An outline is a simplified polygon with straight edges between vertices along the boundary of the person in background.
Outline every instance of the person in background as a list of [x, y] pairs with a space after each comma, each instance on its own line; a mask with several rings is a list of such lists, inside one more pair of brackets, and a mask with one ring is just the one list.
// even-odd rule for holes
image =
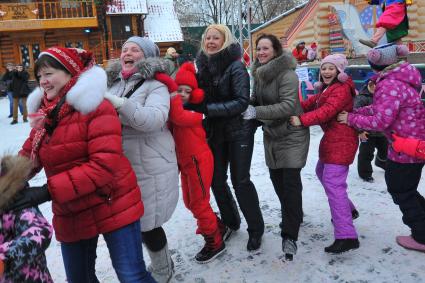
[[283, 50], [277, 38], [273, 35], [263, 34], [256, 41], [256, 59], [253, 65], [252, 72], [254, 80], [253, 92], [251, 96], [251, 103], [244, 115], [244, 119], [255, 119], [261, 122], [264, 135], [264, 145], [266, 162], [274, 189], [279, 199], [281, 207], [281, 224], [282, 250], [287, 260], [292, 260], [297, 251], [297, 245], [298, 235], [303, 216], [302, 205], [302, 192], [301, 169], [305, 166], [309, 147], [309, 129], [304, 127], [292, 127], [289, 123], [289, 116], [303, 114], [298, 94], [299, 81], [295, 72], [296, 62], [291, 53]]
[[178, 63], [177, 61], [180, 55], [177, 52], [175, 48], [171, 47], [169, 47], [166, 52], [166, 54], [164, 57], [164, 59], [168, 66], [167, 73], [167, 74], [173, 78], [174, 78], [178, 69]]
[[405, 45], [387, 44], [370, 50], [366, 56], [371, 67], [377, 74], [373, 104], [360, 108], [354, 113], [343, 112], [338, 115], [339, 121], [352, 127], [369, 131], [382, 131], [388, 139], [388, 159], [386, 164], [385, 179], [388, 191], [403, 215], [402, 220], [411, 229], [411, 236], [396, 236], [396, 243], [408, 249], [416, 249], [425, 252], [425, 200], [418, 190], [421, 175], [425, 160], [403, 153], [397, 153], [391, 145], [393, 134], [405, 138], [425, 140], [425, 107], [422, 102], [418, 91], [421, 87], [421, 75], [418, 69], [407, 62], [400, 60], [398, 56], [408, 56], [408, 50]]
[[170, 219], [177, 205], [179, 191], [178, 168], [174, 141], [171, 133], [167, 126], [170, 107], [170, 94], [166, 86], [155, 78], [155, 74], [159, 72], [165, 73], [167, 69], [167, 64], [164, 60], [159, 58], [159, 48], [152, 40], [146, 37], [132, 36], [123, 45], [120, 60], [108, 66], [107, 70], [108, 78], [108, 91], [105, 98], [111, 101], [118, 113], [122, 124], [123, 146], [125, 155], [128, 157], [137, 176], [138, 183], [142, 191], [142, 197], [145, 209], [145, 213], [141, 220], [141, 230], [143, 242], [150, 256], [151, 264], [148, 268], [158, 283], [170, 282], [174, 271], [174, 266], [169, 248], [166, 234], [162, 226]]
[[349, 165], [353, 163], [358, 146], [358, 139], [356, 130], [346, 125], [338, 123], [337, 118], [338, 113], [342, 111], [352, 111], [353, 107], [355, 92], [354, 82], [345, 72], [348, 62], [344, 54], [334, 54], [326, 57], [321, 61], [319, 82], [314, 85], [320, 92], [301, 103], [305, 113], [298, 116], [291, 116], [291, 125], [296, 126], [305, 126], [320, 125], [324, 133], [319, 148], [319, 158], [316, 168], [316, 173], [326, 192], [331, 212], [335, 241], [323, 250], [328, 253], [337, 254], [359, 248], [360, 244], [353, 220], [359, 216], [357, 210], [348, 196], [347, 178], [349, 170]]
[[197, 221], [197, 228], [196, 233], [202, 235], [205, 240], [205, 245], [202, 249], [195, 257], [195, 261], [199, 263], [205, 263], [209, 262], [221, 254], [225, 251], [225, 244], [222, 238], [219, 226], [224, 226], [213, 211], [210, 204], [210, 188], [212, 180], [214, 164], [213, 156], [207, 142], [205, 131], [202, 125], [203, 114], [183, 109], [183, 102], [200, 103], [204, 98], [204, 94], [203, 90], [198, 88], [198, 84], [196, 78], [196, 72], [193, 63], [186, 62], [182, 65], [176, 74], [175, 82], [178, 86], [178, 90], [172, 93], [170, 113], [170, 125], [176, 145], [177, 158], [181, 174], [181, 184], [184, 202], [186, 207], [190, 210]]
[[27, 157], [6, 155], [0, 158], [0, 282], [41, 283], [52, 283], [53, 281], [47, 266], [45, 251], [48, 247], [51, 241], [53, 229], [36, 206], [13, 210], [8, 210], [8, 204], [13, 202], [15, 197], [27, 187], [27, 181], [32, 169], [32, 163]]
[[317, 45], [314, 41], [310, 46], [309, 50], [308, 48], [307, 56], [307, 60], [309, 61], [313, 61], [317, 59]]
[[[6, 66], [6, 71], [2, 78], [2, 80], [6, 86], [6, 90], [7, 96], [9, 100], [9, 114], [8, 118], [12, 118], [13, 116], [13, 93], [11, 90], [11, 85], [15, 68], [15, 66], [11, 63], [7, 63]], [[21, 114], [23, 114], [23, 109], [21, 101], [19, 104], [19, 109]]]
[[28, 138], [23, 145], [19, 154], [31, 158], [34, 167], [32, 176], [44, 169], [47, 179], [46, 185], [24, 188], [9, 208], [13, 210], [37, 205], [52, 200], [53, 224], [56, 238], [60, 243], [67, 281], [71, 283], [90, 282], [99, 282], [95, 273], [96, 249], [100, 233], [106, 242], [113, 267], [120, 282], [155, 282], [146, 270], [144, 262], [139, 220], [144, 210], [139, 187], [135, 174], [128, 159], [124, 156], [121, 135], [121, 124], [113, 105], [104, 98], [107, 86], [106, 72], [95, 64], [93, 54], [83, 49], [52, 47], [41, 52], [35, 64], [34, 70], [39, 86], [29, 95], [28, 104], [32, 129]]
[[27, 106], [26, 101], [30, 91], [28, 83], [29, 77], [29, 73], [27, 72], [22, 64], [16, 65], [16, 69], [13, 73], [12, 83], [11, 81], [10, 87], [13, 97], [13, 119], [11, 123], [12, 125], [18, 123], [18, 106], [22, 105], [23, 122], [27, 122]]
[[[361, 131], [359, 135], [360, 143], [358, 157], [358, 162], [357, 166], [359, 177], [365, 181], [370, 183], [374, 182], [374, 178], [372, 176], [373, 171], [371, 163], [375, 157], [375, 165], [385, 170], [385, 166], [387, 158], [387, 151], [388, 143], [386, 137], [382, 133], [374, 131]], [[359, 92], [359, 93], [354, 99], [354, 108], [353, 113], [356, 113], [356, 109], [373, 104], [373, 94], [375, 90], [375, 83], [374, 78], [368, 78], [363, 87]], [[374, 154], [375, 148], [377, 149], [377, 155]]]
[[196, 60], [199, 87], [205, 91], [205, 98], [200, 104], [186, 103], [184, 108], [205, 114], [204, 124], [209, 144], [214, 157], [214, 173], [212, 183], [212, 188], [220, 213], [221, 218], [226, 227], [222, 232], [223, 238], [227, 240], [232, 232], [239, 229], [241, 220], [238, 209], [227, 182], [229, 165], [232, 184], [238, 202], [248, 225], [249, 238], [246, 246], [248, 251], [259, 250], [264, 230], [264, 223], [256, 189], [250, 178], [250, 171], [254, 142], [254, 137], [257, 126], [255, 120], [244, 120], [241, 114], [246, 110], [249, 104], [250, 89], [249, 76], [245, 67], [241, 60], [241, 48], [235, 41], [231, 32], [227, 26], [219, 24], [214, 24], [207, 27], [202, 37], [201, 51]]
[[307, 49], [305, 46], [305, 42], [304, 41], [300, 41], [293, 50], [292, 53], [292, 54], [295, 58], [299, 64], [304, 62], [307, 61], [308, 50]]

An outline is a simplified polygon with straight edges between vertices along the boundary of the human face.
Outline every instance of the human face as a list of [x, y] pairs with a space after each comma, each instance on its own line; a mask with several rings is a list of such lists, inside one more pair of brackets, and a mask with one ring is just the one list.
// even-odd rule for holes
[[204, 43], [204, 48], [209, 56], [216, 53], [219, 52], [222, 47], [224, 43], [224, 35], [223, 35], [216, 29], [212, 28], [208, 30], [209, 31], [205, 34]]
[[275, 52], [273, 48], [272, 43], [269, 39], [265, 38], [263, 38], [258, 42], [257, 46], [256, 55], [258, 60], [260, 64], [264, 64], [268, 62], [276, 56]]
[[68, 83], [71, 78], [71, 75], [63, 70], [57, 69], [48, 66], [40, 69], [37, 75], [39, 79], [40, 86], [44, 89], [48, 100], [51, 100], [57, 96], [62, 88]]
[[192, 88], [190, 86], [184, 85], [179, 85], [177, 91], [180, 96], [181, 96], [183, 103], [185, 103], [189, 101], [190, 96], [192, 92]]
[[128, 42], [122, 47], [122, 51], [120, 57], [121, 66], [123, 71], [128, 71], [132, 70], [135, 66], [135, 63], [145, 58], [144, 54], [142, 50], [137, 44], [132, 42]]
[[23, 70], [23, 66], [22, 65], [18, 65], [17, 64], [16, 69], [18, 72], [22, 72]]
[[322, 65], [320, 70], [320, 74], [323, 80], [324, 84], [328, 85], [337, 77], [338, 71], [335, 65], [330, 63], [326, 63]]

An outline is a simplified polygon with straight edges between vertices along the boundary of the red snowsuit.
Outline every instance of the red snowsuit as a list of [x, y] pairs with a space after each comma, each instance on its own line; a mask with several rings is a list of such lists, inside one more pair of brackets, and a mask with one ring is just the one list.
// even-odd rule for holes
[[209, 202], [210, 198], [210, 188], [212, 180], [214, 163], [212, 154], [206, 140], [206, 135], [202, 125], [203, 114], [202, 114], [183, 109], [183, 104], [180, 95], [176, 95], [171, 101], [169, 116], [171, 130], [175, 141], [178, 165], [181, 172], [181, 183], [183, 194], [183, 198], [185, 205], [193, 214], [197, 221], [198, 228], [196, 234], [211, 235], [217, 230], [217, 218], [212, 209]]

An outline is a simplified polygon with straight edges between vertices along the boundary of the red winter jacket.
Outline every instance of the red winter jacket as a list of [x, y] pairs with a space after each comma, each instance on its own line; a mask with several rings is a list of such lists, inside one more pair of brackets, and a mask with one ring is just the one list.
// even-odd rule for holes
[[325, 91], [310, 98], [302, 102], [302, 107], [305, 113], [300, 116], [301, 123], [305, 126], [320, 125], [325, 134], [320, 142], [319, 151], [319, 158], [322, 162], [332, 164], [347, 165], [351, 164], [354, 160], [358, 145], [358, 136], [356, 130], [344, 124], [339, 123], [336, 118], [338, 113], [345, 111], [351, 112], [353, 108], [353, 98], [355, 94], [355, 90], [353, 82], [350, 77], [346, 83], [337, 82], [328, 87]]
[[205, 151], [209, 151], [210, 149], [207, 143], [205, 130], [202, 125], [203, 115], [199, 113], [183, 109], [183, 104], [180, 95], [176, 95], [171, 99], [169, 117], [171, 129], [175, 141], [176, 147], [177, 157], [179, 161], [186, 157], [196, 155]]
[[[307, 61], [308, 50], [304, 48], [303, 49], [295, 48], [294, 48], [292, 52], [293, 55], [299, 63]], [[305, 54], [301, 53], [305, 50]]]
[[[60, 120], [52, 135], [44, 137], [39, 150], [39, 162], [46, 172], [48, 188], [52, 198], [53, 224], [57, 240], [63, 242], [72, 242], [93, 237], [99, 234], [110, 232], [125, 226], [138, 220], [143, 214], [143, 205], [141, 201], [141, 194], [135, 174], [128, 160], [123, 154], [121, 134], [121, 124], [113, 105], [102, 98], [106, 90], [106, 75], [103, 70], [96, 69], [88, 72], [89, 76], [82, 76], [74, 87], [67, 93], [67, 101], [75, 110]], [[30, 113], [34, 113], [37, 109], [43, 95], [38, 87], [30, 96], [28, 103]], [[29, 157], [31, 150], [35, 131], [32, 130], [20, 153]], [[97, 87], [96, 82], [101, 75], [104, 80], [104, 87]], [[78, 95], [74, 95], [73, 89], [79, 91]]]

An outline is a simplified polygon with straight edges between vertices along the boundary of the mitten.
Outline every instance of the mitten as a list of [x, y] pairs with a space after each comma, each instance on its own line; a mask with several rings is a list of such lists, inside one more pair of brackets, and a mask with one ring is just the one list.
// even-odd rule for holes
[[155, 72], [155, 80], [156, 80], [166, 85], [170, 94], [176, 91], [177, 91], [178, 87], [174, 80], [171, 77], [164, 73], [157, 72], [156, 74]]
[[418, 146], [420, 141], [418, 139], [410, 138], [405, 138], [398, 136], [395, 134], [392, 135], [393, 139], [392, 145], [393, 149], [397, 152], [401, 152], [406, 154], [410, 156], [416, 157], [416, 154]]
[[38, 187], [32, 187], [26, 188], [22, 190], [16, 195], [14, 201], [4, 210], [6, 211], [10, 210], [17, 211], [27, 208], [34, 207], [38, 206], [38, 205], [51, 200], [50, 194], [48, 190], [47, 184], [42, 185], [44, 186]]
[[242, 113], [243, 117], [243, 119], [248, 120], [255, 119], [256, 117], [256, 111], [254, 106], [250, 105], [248, 105], [248, 107], [245, 112]]
[[104, 97], [106, 99], [110, 101], [113, 105], [115, 109], [119, 109], [124, 103], [126, 99], [126, 98], [119, 97], [108, 93], [106, 93]]

